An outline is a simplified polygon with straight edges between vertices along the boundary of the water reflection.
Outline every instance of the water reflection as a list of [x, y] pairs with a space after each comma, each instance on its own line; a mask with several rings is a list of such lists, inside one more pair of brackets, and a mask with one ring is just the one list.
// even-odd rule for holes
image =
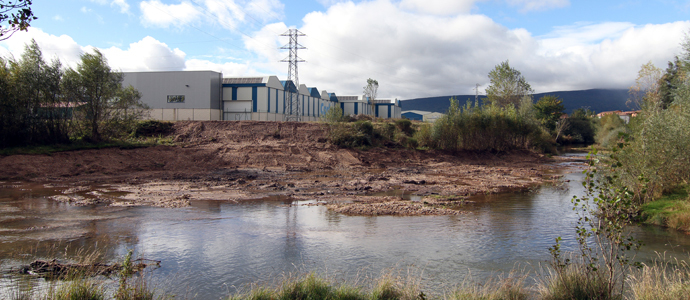
[[[0, 254], [5, 266], [15, 261], [20, 249], [32, 249], [32, 255], [44, 256], [53, 245], [35, 251], [37, 240], [42, 245], [59, 244], [74, 249], [81, 247], [102, 249], [107, 257], [114, 260], [132, 248], [145, 257], [162, 261], [161, 268], [155, 271], [166, 283], [164, 289], [179, 295], [194, 295], [200, 299], [223, 297], [233, 291], [232, 287], [255, 282], [272, 282], [284, 273], [300, 271], [324, 271], [345, 278], [353, 278], [364, 273], [376, 275], [392, 267], [405, 268], [412, 266], [422, 269], [425, 284], [438, 286], [459, 283], [470, 273], [477, 280], [502, 272], [509, 272], [518, 264], [533, 267], [549, 260], [548, 248], [557, 236], [562, 236], [564, 249], [575, 250], [574, 229], [576, 218], [572, 211], [570, 200], [574, 194], [582, 194], [581, 173], [564, 174], [570, 189], [546, 186], [533, 193], [479, 197], [466, 207], [468, 213], [460, 216], [378, 217], [343, 216], [329, 211], [321, 206], [311, 206], [285, 198], [271, 198], [240, 203], [213, 201], [194, 202], [192, 207], [180, 209], [138, 207], [114, 208], [101, 206], [75, 207], [54, 202], [45, 198], [60, 189], [23, 184], [18, 188], [0, 189]], [[686, 235], [650, 226], [640, 226], [634, 232], [647, 244], [639, 256], [644, 262], [653, 259], [656, 251], [681, 256], [690, 248], [690, 238]], [[0, 282], [0, 290], [8, 287]]]

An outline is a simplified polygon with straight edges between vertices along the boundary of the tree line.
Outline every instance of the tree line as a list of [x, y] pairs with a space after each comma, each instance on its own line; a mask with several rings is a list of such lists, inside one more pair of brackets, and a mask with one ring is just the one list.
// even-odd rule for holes
[[569, 116], [564, 113], [565, 108], [561, 99], [552, 95], [546, 95], [535, 102], [533, 98], [534, 91], [521, 72], [511, 67], [508, 60], [497, 65], [488, 75], [490, 83], [486, 90], [487, 97], [482, 105], [468, 101], [464, 106], [456, 99], [450, 99], [451, 105], [446, 114], [432, 125], [420, 128], [417, 137], [420, 145], [431, 148], [451, 150], [496, 151], [507, 151], [515, 149], [526, 149], [544, 152], [552, 152], [555, 145], [572, 144], [581, 144], [588, 145], [594, 143], [595, 123], [593, 112], [585, 109], [579, 109]]
[[20, 58], [0, 58], [0, 144], [2, 148], [18, 146], [58, 144], [74, 141], [99, 142], [123, 136], [132, 131], [135, 121], [142, 118], [146, 112], [147, 107], [139, 101], [142, 96], [135, 88], [122, 86], [123, 74], [111, 69], [102, 53], [98, 50], [82, 54], [80, 61], [75, 68], [64, 68], [57, 58], [47, 63], [36, 41], [32, 40], [26, 47]]

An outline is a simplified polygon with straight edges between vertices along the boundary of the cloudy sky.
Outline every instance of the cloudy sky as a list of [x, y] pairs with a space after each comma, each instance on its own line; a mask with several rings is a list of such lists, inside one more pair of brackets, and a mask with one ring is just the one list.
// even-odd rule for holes
[[297, 28], [306, 35], [298, 40], [307, 50], [300, 50], [299, 56], [307, 62], [299, 64], [300, 83], [343, 95], [360, 95], [368, 77], [380, 82], [379, 98], [409, 99], [419, 97], [474, 93], [475, 84], [480, 84], [480, 94], [488, 84], [487, 73], [502, 61], [509, 60], [511, 66], [521, 71], [537, 92], [599, 88], [626, 88], [633, 84], [640, 66], [649, 61], [662, 68], [681, 51], [680, 44], [690, 28], [690, 0], [375, 0], [371, 1], [295, 0], [35, 0], [32, 9], [38, 18], [28, 32], [17, 33], [6, 41], [0, 41], [0, 55], [19, 57], [26, 43], [33, 37], [39, 43], [47, 60], [57, 57], [67, 66], [75, 66], [81, 54], [98, 47], [106, 56], [112, 67], [126, 71], [210, 70], [223, 72], [225, 77], [240, 76], [277, 75], [281, 80], [287, 79], [286, 51], [279, 48], [289, 41], [280, 35], [290, 28]]

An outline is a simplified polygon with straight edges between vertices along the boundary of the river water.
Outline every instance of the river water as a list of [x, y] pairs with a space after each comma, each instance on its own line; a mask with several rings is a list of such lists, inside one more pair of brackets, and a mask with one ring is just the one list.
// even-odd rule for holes
[[[284, 275], [314, 271], [347, 280], [377, 277], [383, 272], [407, 273], [410, 269], [425, 287], [438, 291], [463, 282], [469, 274], [477, 282], [512, 270], [535, 271], [550, 260], [548, 249], [560, 235], [565, 250], [575, 250], [574, 227], [576, 219], [570, 199], [583, 193], [581, 171], [565, 171], [563, 186], [544, 186], [530, 193], [508, 194], [478, 197], [464, 209], [468, 213], [456, 216], [395, 217], [391, 216], [368, 217], [346, 216], [330, 212], [324, 206], [308, 206], [309, 201], [298, 201], [277, 197], [239, 203], [208, 201], [193, 202], [190, 208], [118, 207], [97, 206], [75, 207], [46, 198], [63, 190], [29, 183], [8, 183], [0, 192], [0, 266], [5, 270], [37, 258], [68, 257], [97, 248], [110, 261], [121, 259], [128, 249], [135, 249], [135, 255], [161, 261], [161, 267], [151, 272], [150, 277], [156, 288], [184, 298], [213, 299], [225, 297], [250, 283], [274, 283]], [[657, 253], [684, 258], [690, 250], [690, 236], [652, 226], [634, 227], [634, 234], [646, 244], [637, 255], [639, 261], [649, 262], [658, 257]], [[0, 283], [0, 296], [17, 287], [17, 277], [4, 273]], [[30, 284], [40, 287], [46, 284], [35, 278]]]

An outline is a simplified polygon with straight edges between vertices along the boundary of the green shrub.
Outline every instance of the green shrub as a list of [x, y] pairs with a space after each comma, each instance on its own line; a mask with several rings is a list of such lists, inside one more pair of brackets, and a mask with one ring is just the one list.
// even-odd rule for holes
[[172, 131], [174, 123], [170, 122], [154, 120], [147, 120], [145, 121], [141, 121], [136, 123], [132, 134], [136, 137], [146, 136], [149, 137], [162, 136], [169, 135]]
[[336, 105], [334, 105], [321, 117], [322, 121], [326, 122], [330, 124], [340, 122], [342, 122], [348, 119], [348, 117], [344, 116], [343, 111], [340, 106]]
[[[690, 116], [690, 83], [679, 88], [673, 101], [666, 109], [650, 106], [642, 110], [633, 124], [629, 138], [629, 145], [625, 147], [620, 155], [622, 161], [627, 162], [620, 173], [620, 184], [631, 189], [639, 196], [639, 203], [642, 204], [658, 198], [674, 190], [680, 185], [686, 184], [690, 179]], [[645, 182], [639, 182], [638, 178], [645, 178]]]
[[541, 300], [554, 300], [571, 299], [575, 300], [582, 299], [582, 300], [593, 299], [605, 300], [612, 299], [622, 299], [620, 292], [614, 293], [610, 293], [608, 287], [608, 282], [603, 271], [595, 271], [594, 277], [585, 265], [578, 264], [571, 264], [560, 272], [552, 272], [540, 285]]
[[568, 128], [563, 133], [562, 141], [566, 144], [577, 144], [590, 145], [595, 143], [596, 126], [595, 128], [593, 113], [591, 111], [584, 109], [579, 109], [574, 112], [567, 119], [569, 124]]
[[418, 143], [419, 148], [420, 147], [431, 148], [435, 148], [435, 144], [433, 143], [432, 134], [432, 125], [427, 123], [424, 124], [421, 124], [416, 131], [413, 137]]
[[[539, 150], [544, 148], [543, 144], [549, 143], [549, 135], [534, 116], [531, 100], [525, 99], [518, 110], [512, 105], [501, 107], [494, 105], [488, 105], [481, 107], [474, 106], [469, 102], [461, 108], [456, 99], [451, 99], [451, 105], [447, 114], [437, 120], [432, 127], [430, 140], [419, 138], [423, 145], [446, 150], [498, 151], [507, 151], [517, 149], [534, 149]], [[426, 133], [419, 135], [424, 138]]]
[[337, 146], [345, 148], [352, 148], [372, 146], [372, 137], [369, 131], [373, 132], [373, 129], [361, 124], [358, 126], [354, 123], [339, 123], [330, 126], [329, 131], [329, 139], [331, 143]]
[[395, 120], [395, 125], [399, 131], [400, 131], [409, 136], [410, 136], [414, 135], [415, 131], [416, 130], [412, 127], [412, 123], [410, 120], [406, 119], [399, 119]]
[[100, 300], [105, 299], [105, 289], [101, 286], [99, 286], [91, 281], [86, 279], [76, 279], [66, 282], [57, 288], [57, 290], [49, 293], [46, 298], [53, 300]]

